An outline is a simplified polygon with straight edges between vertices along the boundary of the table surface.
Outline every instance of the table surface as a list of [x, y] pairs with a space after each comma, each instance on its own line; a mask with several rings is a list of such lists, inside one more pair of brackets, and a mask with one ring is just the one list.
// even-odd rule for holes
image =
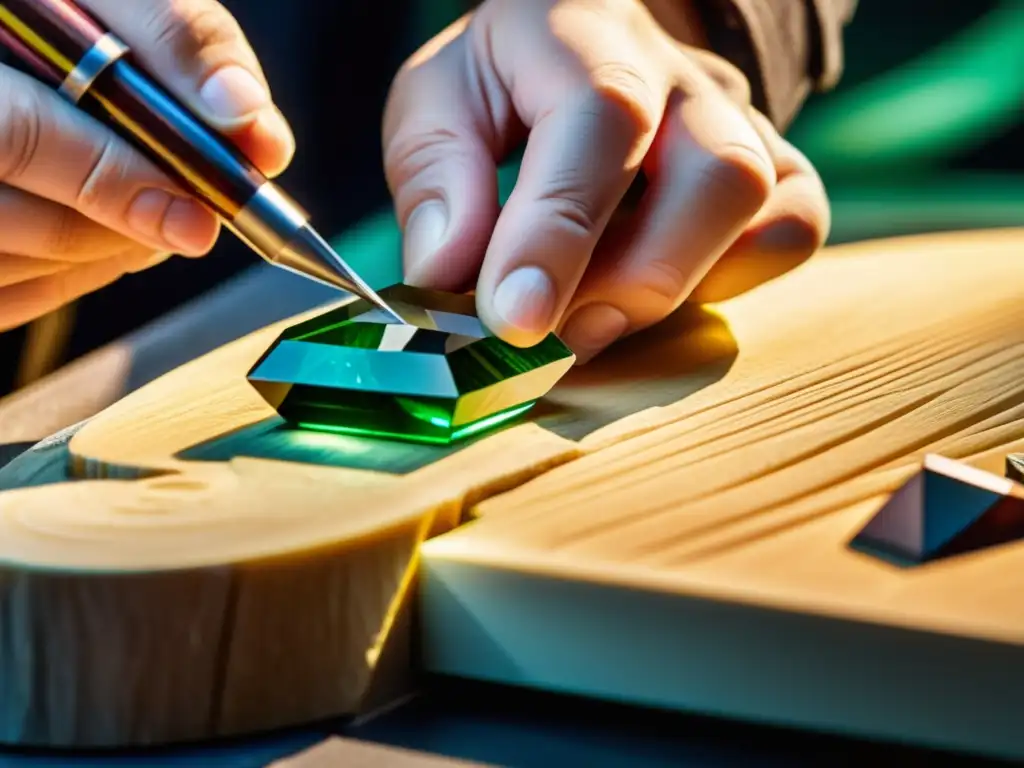
[[935, 764], [939, 756], [943, 765], [997, 765], [921, 751], [680, 715], [460, 681], [436, 679], [426, 684], [422, 694], [408, 704], [357, 726], [337, 723], [204, 747], [84, 755], [0, 751], [0, 768], [39, 768], [43, 766], [168, 768], [201, 765], [208, 768], [254, 768], [301, 750], [333, 734], [501, 766], [532, 768], [583, 766], [590, 768], [635, 768], [745, 766], [873, 765], [897, 762], [905, 768]]
[[[933, 764], [935, 753], [662, 712], [449, 679], [426, 680], [418, 697], [403, 706], [360, 724], [337, 722], [253, 738], [171, 749], [91, 754], [0, 750], [0, 768], [39, 768], [43, 766], [167, 768], [200, 765], [212, 768], [255, 768], [300, 751], [334, 734], [511, 768], [582, 765], [592, 768], [632, 768], [743, 766], [872, 765], [897, 759], [904, 766]], [[0, 446], [0, 489], [66, 480], [67, 441], [55, 440], [23, 453], [24, 446]], [[943, 764], [954, 764], [952, 757], [943, 755]], [[973, 759], [969, 765], [986, 764]]]
[[[501, 766], [567, 766], [651, 768], [663, 766], [873, 765], [897, 759], [905, 766], [934, 764], [935, 753], [859, 743], [806, 734], [640, 710], [554, 696], [550, 694], [521, 692], [447, 680], [434, 680], [417, 700], [358, 726], [337, 722], [255, 738], [173, 749], [91, 754], [0, 750], [0, 768], [135, 766], [142, 768], [202, 765], [211, 768], [255, 768], [302, 750], [335, 733], [390, 745]], [[66, 480], [67, 449], [65, 440], [50, 440], [25, 453], [31, 442], [0, 447], [0, 490]], [[951, 758], [943, 755], [943, 764], [951, 764]]]
[[[335, 733], [382, 743], [503, 766], [626, 766], [644, 768], [657, 766], [782, 765], [872, 765], [898, 759], [904, 766], [935, 763], [935, 753], [886, 747], [805, 734], [619, 707], [587, 701], [569, 700], [548, 694], [519, 692], [446, 680], [433, 680], [419, 699], [359, 726], [333, 723], [255, 738], [169, 750], [84, 754], [0, 750], [0, 768], [26, 768], [38, 766], [163, 766], [256, 767], [295, 753]], [[18, 477], [0, 471], [0, 488], [59, 481], [63, 446], [54, 445], [9, 468]], [[0, 445], [0, 467], [26, 445], [6, 449]], [[224, 300], [225, 313], [238, 302]], [[165, 366], [169, 357], [152, 353]], [[204, 323], [204, 327], [221, 329], [218, 323]], [[952, 758], [943, 755], [942, 764], [953, 764]], [[232, 336], [241, 329], [232, 326]]]

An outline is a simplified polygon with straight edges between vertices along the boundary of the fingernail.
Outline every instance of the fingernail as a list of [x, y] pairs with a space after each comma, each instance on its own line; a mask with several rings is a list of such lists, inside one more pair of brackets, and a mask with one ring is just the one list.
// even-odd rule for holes
[[503, 279], [494, 294], [493, 307], [496, 314], [509, 328], [505, 330], [518, 330], [532, 335], [546, 333], [552, 325], [557, 302], [557, 295], [554, 283], [546, 271], [533, 265], [516, 269]]
[[629, 322], [625, 314], [611, 305], [600, 303], [585, 306], [575, 311], [566, 322], [560, 335], [564, 343], [577, 354], [577, 364], [584, 364], [613, 343], [626, 332]]
[[253, 117], [271, 103], [270, 95], [264, 85], [250, 72], [238, 65], [229, 65], [218, 70], [205, 81], [200, 90], [200, 96], [215, 118], [228, 122], [241, 121]]
[[447, 212], [443, 203], [437, 200], [431, 200], [420, 204], [411, 214], [406, 225], [403, 242], [403, 259], [406, 273], [405, 278], [408, 284], [415, 285], [427, 278], [431, 259], [441, 245], [448, 226]]
[[129, 226], [141, 236], [150, 240], [158, 240], [169, 245], [173, 249], [187, 255], [197, 255], [206, 251], [211, 245], [216, 232], [216, 223], [211, 214], [196, 201], [176, 196], [164, 190], [145, 190], [136, 196], [128, 210], [126, 218]]

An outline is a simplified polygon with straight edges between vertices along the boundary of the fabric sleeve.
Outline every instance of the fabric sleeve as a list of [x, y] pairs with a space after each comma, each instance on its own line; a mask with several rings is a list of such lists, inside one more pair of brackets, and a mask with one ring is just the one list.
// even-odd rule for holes
[[782, 131], [788, 126], [811, 92], [827, 90], [835, 85], [843, 70], [843, 30], [854, 14], [858, 0], [698, 0], [697, 4], [711, 49], [737, 66], [750, 80], [753, 103]]

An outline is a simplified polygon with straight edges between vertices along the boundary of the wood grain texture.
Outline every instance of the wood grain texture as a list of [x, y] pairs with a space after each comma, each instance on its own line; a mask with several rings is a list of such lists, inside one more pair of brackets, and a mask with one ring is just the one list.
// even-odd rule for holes
[[274, 762], [266, 768], [352, 768], [484, 768], [483, 764], [451, 759], [430, 754], [380, 745], [339, 737], [332, 737], [292, 757]]
[[[1024, 604], [1019, 599], [1024, 546], [1013, 544], [906, 571], [850, 550], [846, 544], [930, 451], [1002, 473], [1002, 455], [1019, 447], [1024, 428], [1024, 270], [1018, 232], [905, 239], [836, 249], [786, 277], [718, 307], [737, 342], [737, 358], [725, 377], [673, 405], [621, 421], [582, 440], [585, 456], [474, 508], [475, 523], [424, 545], [424, 614], [427, 625], [427, 662], [434, 670], [623, 699], [1020, 757], [1024, 751], [1017, 715], [1024, 707]], [[473, 638], [480, 652], [459, 657], [449, 650]], [[486, 600], [498, 592], [512, 609], [497, 612]], [[573, 605], [572, 617], [557, 621], [559, 606]]]
[[[0, 497], [0, 517], [10, 568], [0, 567], [0, 581], [9, 591], [6, 621], [13, 629], [0, 680], [23, 680], [0, 713], [0, 739], [14, 743], [89, 746], [169, 742], [256, 731], [356, 712], [380, 704], [381, 675], [402, 678], [380, 659], [387, 645], [403, 644], [390, 633], [410, 631], [400, 612], [408, 609], [418, 543], [459, 523], [463, 508], [481, 497], [510, 487], [579, 452], [573, 443], [528, 424], [466, 449], [442, 464], [424, 466], [395, 487], [391, 474], [238, 458], [227, 463], [189, 462], [178, 456], [185, 449], [275, 415], [245, 380], [245, 372], [288, 322], [281, 323], [206, 356], [143, 388], [99, 416], [83, 441], [90, 455], [71, 450], [70, 469], [80, 477], [105, 478], [12, 491]], [[70, 676], [82, 687], [72, 695], [57, 695]], [[119, 621], [116, 605], [136, 606]], [[148, 677], [148, 664], [156, 664], [161, 674]], [[320, 435], [296, 438], [314, 444]]]
[[[288, 320], [197, 359], [133, 393], [80, 427], [67, 444], [75, 482], [0, 493], [0, 598], [11, 643], [0, 642], [0, 676], [21, 681], [0, 727], [8, 741], [73, 744], [139, 743], [239, 733], [357, 711], [376, 683], [378, 662], [419, 572], [426, 663], [437, 671], [763, 720], [1024, 756], [1018, 713], [1024, 710], [1024, 608], [1018, 598], [1023, 549], [1012, 545], [905, 572], [849, 550], [845, 544], [928, 451], [1001, 472], [1004, 452], [1024, 446], [1024, 232], [1006, 231], [884, 241], [828, 250], [785, 277], [715, 307], [689, 309], [568, 376], [526, 422], [452, 450], [427, 449], [413, 458], [401, 444], [275, 431], [274, 450], [253, 446], [275, 415], [245, 381], [244, 375]], [[252, 458], [276, 451], [323, 466]], [[223, 447], [218, 460], [198, 460], [198, 448]], [[143, 658], [165, 670], [144, 684]]]
[[131, 350], [124, 345], [115, 343], [87, 355], [64, 367], [58, 374], [43, 378], [0, 400], [0, 443], [36, 442], [45, 438], [53, 433], [94, 415], [123, 396], [131, 365]]

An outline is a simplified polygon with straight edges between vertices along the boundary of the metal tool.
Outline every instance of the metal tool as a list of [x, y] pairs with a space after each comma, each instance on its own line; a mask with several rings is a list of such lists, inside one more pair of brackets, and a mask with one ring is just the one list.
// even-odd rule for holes
[[129, 49], [96, 19], [68, 0], [0, 0], [0, 40], [18, 57], [70, 101], [122, 135], [222, 218], [227, 227], [269, 263], [313, 280], [356, 294], [405, 325], [405, 320], [382, 299], [311, 226], [305, 212], [239, 152], [151, 78], [133, 60]]

